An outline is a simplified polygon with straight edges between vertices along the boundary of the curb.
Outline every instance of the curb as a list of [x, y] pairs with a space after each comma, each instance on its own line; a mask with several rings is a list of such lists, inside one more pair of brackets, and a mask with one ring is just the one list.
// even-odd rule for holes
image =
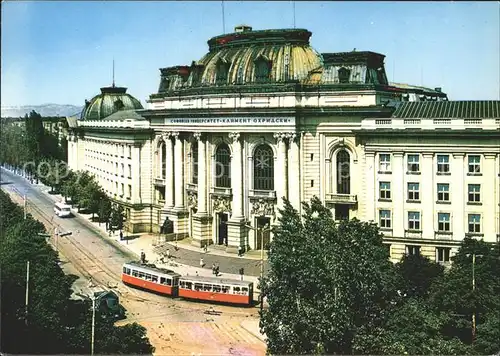
[[261, 333], [257, 333], [244, 325], [245, 323], [245, 321], [244, 321], [240, 323], [240, 326], [249, 333], [255, 337], [260, 341], [267, 345], [266, 337], [262, 334]]

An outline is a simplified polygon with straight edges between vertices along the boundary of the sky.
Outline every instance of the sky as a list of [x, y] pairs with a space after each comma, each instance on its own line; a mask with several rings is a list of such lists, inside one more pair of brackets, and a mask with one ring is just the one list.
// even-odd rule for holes
[[147, 97], [157, 91], [160, 79], [159, 68], [177, 65], [190, 65], [192, 61], [201, 59], [208, 51], [207, 41], [214, 36], [233, 31], [235, 25], [244, 24], [252, 26], [254, 30], [293, 28], [295, 7], [295, 27], [312, 31], [311, 46], [319, 52], [370, 51], [384, 54], [386, 71], [389, 81], [429, 87], [442, 87], [451, 100], [500, 100], [500, 2], [412, 2], [256, 1], [213, 1], [27, 1], [11, 0], [2, 2], [1, 26], [1, 106], [38, 105], [49, 103], [83, 105], [84, 101], [100, 93], [99, 88], [112, 84], [112, 63], [115, 59], [115, 85], [128, 87], [128, 91], [145, 105]]

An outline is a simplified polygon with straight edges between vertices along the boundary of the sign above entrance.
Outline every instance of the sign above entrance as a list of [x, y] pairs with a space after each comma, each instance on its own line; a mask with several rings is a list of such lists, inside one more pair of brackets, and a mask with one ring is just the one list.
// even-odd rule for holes
[[225, 125], [250, 126], [286, 126], [295, 125], [295, 117], [228, 117], [224, 118], [165, 118], [165, 125], [196, 126], [202, 126]]

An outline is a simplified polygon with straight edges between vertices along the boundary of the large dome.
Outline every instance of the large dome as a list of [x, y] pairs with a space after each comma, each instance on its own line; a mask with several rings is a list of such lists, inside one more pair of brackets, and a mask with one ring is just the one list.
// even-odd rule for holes
[[322, 57], [309, 44], [310, 32], [304, 29], [291, 29], [252, 31], [250, 27], [241, 26], [236, 28], [234, 33], [213, 37], [208, 41], [209, 52], [195, 64], [203, 67], [199, 84], [206, 85], [228, 84], [226, 85], [257, 83], [299, 81], [307, 77], [310, 71], [322, 66]]
[[82, 120], [101, 120], [119, 111], [126, 110], [130, 110], [143, 109], [143, 107], [139, 100], [138, 100], [131, 95], [126, 93], [127, 88], [110, 86], [110, 87], [101, 88], [101, 94], [95, 96], [90, 101], [86, 101], [86, 105], [82, 112], [81, 117]]

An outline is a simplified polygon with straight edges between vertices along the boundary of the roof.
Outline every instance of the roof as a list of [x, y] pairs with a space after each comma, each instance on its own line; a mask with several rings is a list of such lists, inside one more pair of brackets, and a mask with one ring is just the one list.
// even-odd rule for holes
[[133, 261], [125, 264], [124, 265], [132, 266], [138, 269], [139, 270], [144, 270], [144, 271], [148, 270], [165, 274], [173, 276], [179, 276], [181, 275], [175, 272], [175, 271], [163, 268], [157, 267], [156, 265], [152, 264], [143, 264], [140, 262]]
[[411, 92], [415, 92], [419, 93], [420, 92], [423, 94], [428, 93], [437, 94], [442, 96], [446, 96], [446, 94], [441, 91], [440, 92], [440, 88], [436, 88], [434, 89], [421, 86], [410, 85], [405, 83], [399, 83], [389, 82], [389, 86], [404, 90]]
[[119, 111], [112, 114], [106, 117], [105, 120], [113, 121], [114, 120], [120, 121], [131, 120], [145, 120], [145, 118], [139, 114], [136, 110], [122, 110], [124, 111]]
[[253, 282], [247, 281], [242, 281], [234, 279], [226, 279], [214, 277], [194, 276], [182, 276], [180, 279], [187, 281], [206, 283], [221, 284], [230, 285], [249, 286], [247, 285], [253, 284]]
[[500, 118], [500, 101], [427, 101], [425, 102], [404, 102], [399, 105], [391, 117], [395, 118]]

